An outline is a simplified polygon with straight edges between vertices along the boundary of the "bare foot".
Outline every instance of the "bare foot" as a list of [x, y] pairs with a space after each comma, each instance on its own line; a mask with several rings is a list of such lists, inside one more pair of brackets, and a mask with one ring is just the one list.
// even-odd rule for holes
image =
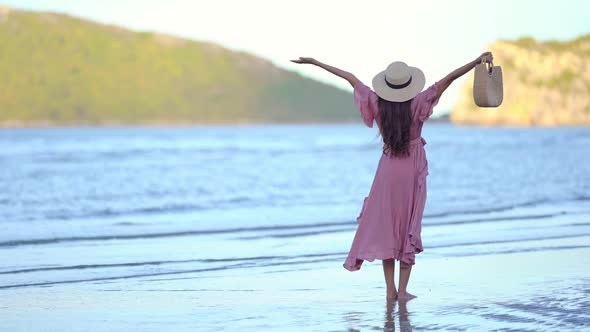
[[393, 301], [397, 299], [397, 295], [398, 295], [396, 290], [394, 289], [393, 291], [389, 291], [388, 289], [387, 294], [387, 300], [393, 300]]
[[407, 292], [401, 293], [403, 292], [400, 292], [397, 297], [398, 301], [405, 302], [409, 301], [417, 297], [417, 296], [414, 295]]

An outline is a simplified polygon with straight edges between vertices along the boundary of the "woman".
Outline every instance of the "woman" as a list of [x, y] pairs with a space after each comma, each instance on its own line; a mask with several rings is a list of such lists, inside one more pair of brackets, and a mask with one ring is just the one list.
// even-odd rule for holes
[[[467, 73], [483, 60], [490, 62], [494, 59], [490, 52], [485, 52], [476, 59], [455, 70], [425, 90], [425, 77], [421, 70], [398, 61], [390, 64], [387, 69], [377, 74], [372, 81], [373, 91], [349, 72], [325, 64], [312, 58], [304, 57], [291, 61], [300, 64], [313, 64], [348, 81], [354, 89], [354, 101], [366, 126], [371, 127], [376, 122], [383, 140], [383, 151], [369, 195], [365, 198], [361, 212], [357, 219], [359, 224], [348, 256], [343, 266], [350, 271], [358, 270], [364, 260], [372, 261], [376, 259], [382, 260], [388, 299], [396, 299], [406, 301], [416, 297], [406, 290], [415, 256], [423, 250], [420, 233], [422, 217], [426, 199], [426, 177], [428, 173], [428, 165], [423, 146], [426, 142], [421, 136], [422, 124], [428, 119], [442, 94], [454, 80]], [[399, 289], [396, 289], [394, 278], [395, 265], [394, 260], [400, 260]]]

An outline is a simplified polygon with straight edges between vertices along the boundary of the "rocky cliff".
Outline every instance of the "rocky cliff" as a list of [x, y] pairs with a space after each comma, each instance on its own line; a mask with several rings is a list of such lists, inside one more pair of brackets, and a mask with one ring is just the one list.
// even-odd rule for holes
[[458, 124], [525, 126], [555, 126], [590, 125], [590, 34], [567, 42], [539, 42], [529, 38], [525, 38], [515, 41], [498, 41], [488, 48], [494, 53], [494, 64], [502, 66], [504, 86], [504, 102], [499, 108], [480, 108], [475, 105], [473, 98], [473, 73], [465, 85], [451, 114], [451, 120]]

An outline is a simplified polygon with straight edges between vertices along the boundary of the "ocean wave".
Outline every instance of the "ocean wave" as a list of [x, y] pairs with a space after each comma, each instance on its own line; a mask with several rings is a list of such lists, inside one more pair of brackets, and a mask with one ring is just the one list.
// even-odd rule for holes
[[[341, 252], [339, 253], [312, 254], [296, 256], [271, 256], [272, 260], [266, 257], [238, 258], [226, 260], [239, 263], [226, 265], [205, 267], [196, 269], [191, 269], [144, 273], [137, 273], [100, 277], [36, 282], [0, 285], [0, 290], [29, 287], [50, 287], [56, 285], [92, 282], [93, 283], [127, 279], [135, 279], [164, 276], [171, 276], [247, 268], [262, 268], [321, 263], [342, 261], [347, 253]], [[508, 254], [538, 251], [569, 250], [590, 248], [590, 245], [552, 246], [541, 246], [536, 247], [516, 248], [496, 251], [492, 254]], [[158, 262], [138, 262], [134, 263], [86, 265], [85, 268], [124, 267], [155, 264], [166, 264], [166, 260]], [[496, 241], [489, 241], [436, 246], [430, 246], [429, 249], [440, 248], [448, 248], [454, 246], [479, 245], [484, 244], [513, 242], [522, 240], [500, 240]], [[60, 268], [32, 269], [32, 271], [23, 270], [19, 271], [5, 271], [4, 274], [24, 273], [50, 270], [55, 269], [59, 270], [80, 269], [78, 265]], [[589, 233], [578, 235], [533, 238], [525, 241], [583, 237], [590, 236]], [[488, 255], [489, 251], [484, 252], [472, 252], [468, 256]], [[174, 277], [165, 279], [147, 279], [146, 281], [176, 280], [181, 278]], [[169, 261], [173, 263], [191, 263], [200, 260], [187, 260], [185, 261]], [[459, 253], [450, 256], [460, 256], [463, 254]], [[253, 265], [252, 261], [261, 262]]]
[[[198, 203], [178, 204], [169, 204], [158, 206], [149, 206], [121, 209], [113, 208], [91, 209], [83, 211], [70, 210], [62, 208], [56, 210], [40, 211], [33, 215], [21, 213], [19, 217], [11, 216], [4, 216], [0, 222], [15, 221], [60, 220], [69, 220], [93, 218], [113, 218], [125, 216], [150, 215], [163, 215], [171, 213], [181, 213], [200, 212], [223, 209], [239, 208], [265, 208], [271, 201], [275, 207], [284, 204], [292, 206], [292, 197], [284, 197], [282, 202], [277, 201], [278, 197], [264, 197], [263, 199], [246, 196], [235, 196], [222, 199], [215, 199], [203, 201]], [[553, 200], [543, 199], [534, 200], [513, 204], [467, 209], [458, 209], [429, 213], [427, 208], [424, 219], [448, 218], [456, 216], [498, 213], [523, 208], [560, 203], [589, 201], [590, 197], [581, 195], [568, 199], [557, 199]], [[149, 199], [168, 194], [175, 195], [180, 194], [176, 192], [161, 191], [159, 192], [151, 192], [144, 195], [134, 196], [136, 198], [144, 198]], [[300, 206], [323, 206], [327, 204], [338, 204], [338, 201], [312, 201], [300, 202]], [[103, 200], [108, 199], [126, 199], [129, 195], [113, 195], [95, 197]], [[31, 198], [25, 201], [19, 201], [20, 205], [42, 204], [42, 200]], [[194, 195], [208, 194], [206, 190], [202, 188], [195, 188]], [[11, 199], [0, 200], [0, 204], [7, 204], [14, 203]], [[473, 219], [473, 222], [494, 220], [490, 219]], [[500, 221], [505, 217], [498, 217]]]
[[459, 210], [445, 211], [437, 213], [429, 214], [424, 214], [424, 217], [445, 217], [459, 215], [480, 214], [498, 212], [502, 212], [516, 209], [524, 207], [530, 207], [545, 204], [563, 202], [565, 201], [561, 199], [557, 199], [552, 201], [547, 199], [539, 199], [535, 200], [526, 201], [516, 204], [507, 204], [498, 206], [494, 206], [482, 208]]
[[146, 233], [132, 234], [118, 234], [106, 235], [84, 236], [60, 237], [19, 240], [15, 240], [0, 242], [0, 247], [11, 247], [29, 245], [37, 245], [52, 244], [66, 242], [95, 241], [122, 240], [156, 238], [207, 235], [245, 232], [262, 231], [282, 229], [292, 229], [313, 228], [331, 226], [339, 226], [351, 224], [353, 222], [338, 222], [334, 223], [312, 224], [262, 226], [237, 228], [215, 229], [191, 230], [172, 232]]
[[[0, 247], [12, 247], [34, 245], [45, 245], [61, 243], [92, 241], [135, 240], [157, 238], [199, 236], [222, 234], [255, 233], [252, 235], [237, 237], [242, 240], [253, 240], [265, 238], [285, 238], [315, 236], [330, 233], [349, 232], [357, 226], [357, 221], [338, 221], [336, 222], [329, 222], [305, 224], [272, 225], [245, 227], [202, 229], [193, 229], [168, 232], [139, 233], [131, 234], [107, 234], [87, 236], [71, 236], [30, 239], [17, 239], [0, 242]], [[423, 222], [423, 227], [437, 227], [466, 224], [472, 224], [494, 222], [511, 222], [520, 220], [547, 219], [569, 214], [584, 215], [589, 215], [590, 211], [580, 212], [573, 212], [559, 211], [554, 213], [509, 215], [505, 216], [495, 216], [456, 220], [430, 221]]]
[[196, 263], [218, 263], [241, 262], [253, 262], [275, 260], [282, 260], [306, 258], [312, 258], [334, 256], [341, 256], [343, 253], [323, 253], [319, 254], [287, 255], [262, 256], [246, 257], [240, 257], [200, 259], [174, 260], [146, 261], [136, 262], [115, 263], [105, 264], [89, 264], [58, 266], [41, 266], [33, 268], [20, 269], [14, 270], [0, 271], [0, 275], [5, 274], [16, 274], [37, 272], [58, 271], [78, 270], [107, 268], [144, 266], [177, 264]]

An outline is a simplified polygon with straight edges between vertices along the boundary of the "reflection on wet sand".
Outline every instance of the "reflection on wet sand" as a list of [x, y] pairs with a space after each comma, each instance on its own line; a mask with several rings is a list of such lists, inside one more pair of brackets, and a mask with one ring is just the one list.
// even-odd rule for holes
[[409, 314], [407, 309], [406, 302], [391, 301], [387, 301], [386, 306], [386, 310], [384, 327], [384, 331], [396, 331], [395, 326], [395, 308], [397, 303], [398, 308], [397, 315], [399, 327], [399, 331], [403, 332], [412, 331], [412, 327], [411, 323], [409, 319]]
[[[407, 332], [412, 331], [412, 326], [409, 318], [409, 314], [407, 309], [406, 302], [402, 302], [387, 300], [386, 305], [383, 329], [384, 332], [392, 332], [396, 331], [396, 314], [397, 316], [397, 321], [398, 331], [403, 332]], [[365, 313], [359, 312], [348, 312], [343, 315], [345, 323], [352, 325], [357, 325], [364, 320], [360, 317]], [[346, 332], [360, 332], [361, 329], [349, 327]], [[398, 309], [396, 313], [396, 305]]]

